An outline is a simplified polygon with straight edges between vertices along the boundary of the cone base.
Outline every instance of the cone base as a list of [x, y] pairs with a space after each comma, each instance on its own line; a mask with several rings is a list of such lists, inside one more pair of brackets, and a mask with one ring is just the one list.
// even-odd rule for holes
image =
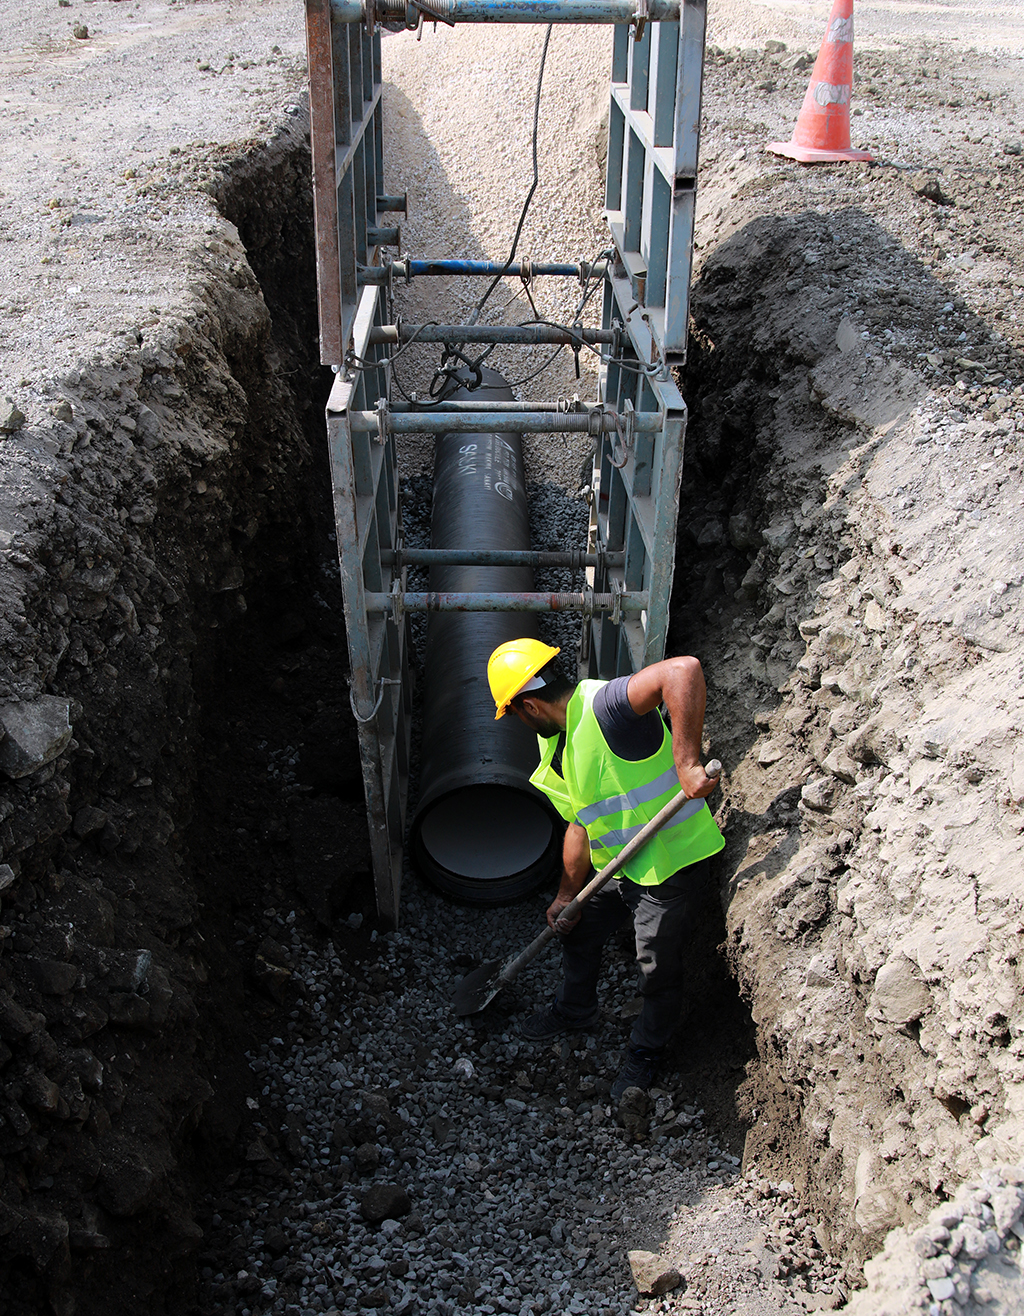
[[850, 162], [874, 162], [875, 158], [869, 152], [850, 149], [829, 151], [801, 146], [793, 141], [785, 143], [779, 142], [769, 143], [766, 149], [776, 154], [790, 158], [801, 163]]

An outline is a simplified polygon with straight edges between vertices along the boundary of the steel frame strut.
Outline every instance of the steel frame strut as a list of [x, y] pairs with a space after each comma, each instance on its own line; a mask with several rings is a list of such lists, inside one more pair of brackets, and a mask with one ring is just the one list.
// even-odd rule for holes
[[591, 591], [551, 593], [532, 592], [514, 593], [477, 593], [396, 591], [391, 594], [366, 593], [365, 597], [367, 610], [371, 613], [391, 613], [399, 616], [404, 612], [543, 612], [566, 611], [593, 612], [643, 612], [648, 606], [647, 592], [607, 594], [595, 594]]
[[[576, 611], [583, 617], [580, 672], [605, 678], [629, 673], [665, 654], [687, 412], [670, 370], [685, 360], [707, 0], [306, 0], [321, 359], [337, 373], [327, 408], [327, 431], [350, 669], [351, 704], [358, 726], [378, 910], [385, 924], [398, 925], [412, 707], [408, 675], [408, 615], [417, 611]], [[406, 209], [406, 197], [384, 191], [380, 22], [420, 29], [425, 20], [451, 25], [461, 22], [614, 24], [605, 212], [613, 246], [596, 261], [495, 261], [387, 259], [383, 249], [401, 245], [401, 232], [383, 217]], [[402, 538], [396, 437], [404, 433], [586, 433], [596, 440], [587, 544], [549, 553], [406, 548]], [[592, 349], [603, 359], [599, 402], [412, 404], [390, 400], [390, 355], [410, 343], [561, 344]], [[520, 326], [404, 324], [389, 314], [394, 285], [420, 277], [501, 277], [529, 281], [538, 276], [604, 280], [601, 329], [540, 322]], [[450, 564], [564, 566], [586, 571], [586, 587], [573, 594], [441, 594], [408, 589], [408, 568]]]
[[582, 285], [591, 277], [607, 275], [607, 262], [582, 262], [574, 263], [518, 261], [511, 265], [495, 261], [469, 260], [425, 260], [405, 259], [386, 262], [380, 265], [360, 267], [359, 274], [364, 283], [391, 286], [397, 279], [407, 283], [418, 277], [491, 276], [518, 277], [529, 283], [534, 277], [560, 277], [577, 279]]
[[649, 0], [641, 7], [634, 0], [332, 0], [332, 14], [339, 23], [362, 23], [370, 27], [379, 22], [405, 21], [412, 28], [417, 27], [420, 13], [427, 21], [438, 21], [453, 26], [458, 22], [537, 24], [636, 24], [641, 18], [645, 21], [678, 21], [682, 0]]
[[600, 566], [604, 561], [610, 566], [622, 566], [623, 554], [602, 554], [573, 551], [538, 551], [471, 549], [428, 549], [404, 547], [396, 551], [382, 550], [381, 559], [389, 565], [431, 566], [458, 565], [496, 566], [501, 565], [547, 568], [565, 567], [576, 570]]

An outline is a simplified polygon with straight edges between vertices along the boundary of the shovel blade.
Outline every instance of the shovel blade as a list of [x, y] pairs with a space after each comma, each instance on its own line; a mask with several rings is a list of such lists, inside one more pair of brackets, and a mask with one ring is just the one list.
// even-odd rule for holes
[[481, 1011], [492, 1001], [504, 985], [500, 978], [504, 960], [494, 960], [485, 963], [464, 977], [456, 989], [454, 996], [454, 1009], [457, 1016], [466, 1016]]

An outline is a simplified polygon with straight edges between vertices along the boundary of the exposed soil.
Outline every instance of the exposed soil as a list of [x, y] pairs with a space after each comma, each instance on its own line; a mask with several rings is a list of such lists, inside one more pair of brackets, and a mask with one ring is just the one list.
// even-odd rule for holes
[[[442, 948], [436, 980], [422, 981], [410, 952], [376, 934], [325, 482], [321, 421], [326, 382], [317, 366], [301, 18], [294, 5], [78, 3], [40, 13], [20, 1], [5, 11], [3, 189], [0, 459], [0, 901], [0, 1285], [12, 1313], [300, 1311], [302, 1249], [290, 1253], [271, 1297], [247, 1268], [290, 1211], [323, 1232], [363, 1182], [339, 1157], [317, 1169], [294, 1119], [266, 1104], [248, 1058], [322, 1016], [396, 1010], [395, 963], [420, 994], [401, 1007], [439, 1017], [460, 950]], [[766, 140], [788, 137], [825, 17], [737, 2], [711, 13], [690, 364], [681, 381], [690, 407], [671, 647], [700, 656], [709, 680], [708, 734], [727, 771], [720, 818], [729, 840], [693, 951], [694, 990], [665, 1079], [672, 1111], [703, 1111], [684, 1146], [627, 1126], [618, 1216], [600, 1236], [610, 1303], [621, 1290], [624, 1249], [643, 1245], [674, 1261], [686, 1286], [637, 1307], [755, 1313], [841, 1305], [894, 1226], [858, 1313], [930, 1300], [920, 1258], [960, 1281], [958, 1310], [975, 1290], [962, 1246], [912, 1233], [983, 1168], [1022, 1161], [1021, 860], [1021, 446], [1024, 423], [1020, 15], [1009, 5], [947, 6], [924, 41], [913, 16], [860, 4], [853, 135], [880, 163], [804, 169], [763, 153]], [[517, 30], [502, 49], [484, 29], [385, 38], [395, 190], [410, 190], [408, 243], [502, 257], [529, 174], [529, 109], [541, 33]], [[605, 34], [555, 30], [543, 121], [544, 181], [527, 235], [530, 257], [588, 258], [597, 249]], [[497, 1041], [537, 988], [514, 993], [477, 1039], [494, 1070], [475, 1098], [556, 1109], [560, 1092], [599, 1092], [607, 1061], [567, 1047], [527, 1072]], [[533, 445], [530, 475], [571, 488], [582, 452]], [[594, 388], [565, 355], [532, 386], [535, 397]], [[468, 918], [411, 884], [414, 907], [458, 939]], [[504, 940], [537, 925], [534, 901], [493, 924]], [[328, 1008], [303, 957], [340, 965]], [[479, 1309], [447, 1287], [417, 1301], [445, 1312]], [[478, 104], [499, 97], [484, 149], [472, 145]], [[973, 49], [941, 26], [954, 12], [972, 25]], [[1009, 1223], [989, 1269], [1020, 1255]], [[976, 1186], [960, 1215], [989, 1225]], [[620, 946], [610, 976], [623, 993], [629, 948]], [[568, 1204], [565, 1249], [587, 1244]], [[411, 1060], [407, 1083], [432, 1083], [426, 1060]], [[383, 1291], [362, 1277], [339, 1304]], [[1013, 1310], [1013, 1285], [995, 1290], [996, 1309]], [[416, 288], [403, 313], [432, 311]]]
[[799, 1189], [825, 1208], [832, 1246], [865, 1254], [899, 1218], [910, 1224], [977, 1165], [1016, 1159], [1015, 1072], [998, 1049], [1013, 1051], [1013, 1025], [993, 1020], [992, 999], [1016, 962], [1020, 922], [1005, 876], [1017, 868], [1011, 711], [1019, 700], [1015, 543], [1020, 532], [1021, 234], [1010, 218], [1023, 203], [1016, 107], [1005, 92], [1005, 61], [970, 55], [951, 81], [935, 47], [858, 55], [858, 93], [872, 108], [852, 120], [859, 142], [885, 151], [887, 165], [801, 170], [755, 150], [766, 137], [785, 135], [778, 98], [802, 78], [789, 51], [754, 57], [715, 49], [707, 80], [700, 260], [694, 303], [697, 348], [686, 375], [695, 418], [688, 435], [689, 481], [680, 522], [680, 591], [673, 617], [676, 648], [697, 634], [712, 686], [709, 721], [733, 771], [727, 802], [729, 955], [759, 1022], [759, 1063], [748, 1087], [747, 1163], [794, 1176]]

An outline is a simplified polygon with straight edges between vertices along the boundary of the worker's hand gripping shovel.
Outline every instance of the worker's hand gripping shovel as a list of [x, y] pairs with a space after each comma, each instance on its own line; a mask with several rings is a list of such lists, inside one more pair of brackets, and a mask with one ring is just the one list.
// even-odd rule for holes
[[[485, 963], [462, 979], [455, 992], [454, 1007], [457, 1015], [464, 1016], [479, 1012], [489, 1004], [502, 988], [514, 980], [525, 966], [532, 961], [557, 934], [551, 927], [546, 927], [531, 944], [505, 961], [496, 960]], [[594, 876], [561, 913], [559, 920], [571, 925], [578, 915], [580, 908], [608, 883], [637, 852], [691, 800], [681, 792], [665, 805], [620, 852], [615, 859]], [[721, 776], [722, 764], [713, 759], [704, 769], [708, 779]]]

